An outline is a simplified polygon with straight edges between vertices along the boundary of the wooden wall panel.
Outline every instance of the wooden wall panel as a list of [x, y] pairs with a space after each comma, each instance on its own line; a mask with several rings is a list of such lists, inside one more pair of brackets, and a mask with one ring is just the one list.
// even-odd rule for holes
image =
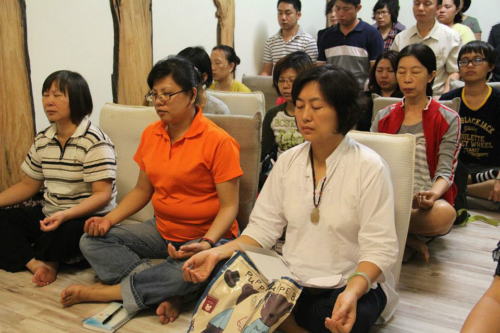
[[217, 35], [217, 45], [226, 45], [234, 47], [234, 41], [235, 19], [235, 0], [214, 0], [214, 3], [217, 8], [216, 17], [218, 18]]
[[35, 129], [34, 124], [34, 113], [31, 86], [29, 58], [26, 41], [26, 6], [24, 0], [1, 0], [0, 5], [0, 192], [21, 180], [24, 175], [20, 167], [33, 141]]
[[152, 53], [152, 23], [151, 0], [110, 0], [111, 9], [113, 18], [115, 39], [114, 54], [114, 64], [112, 77], [113, 99], [115, 103], [130, 105], [147, 105], [144, 97], [148, 92], [147, 77], [152, 67], [153, 58]]

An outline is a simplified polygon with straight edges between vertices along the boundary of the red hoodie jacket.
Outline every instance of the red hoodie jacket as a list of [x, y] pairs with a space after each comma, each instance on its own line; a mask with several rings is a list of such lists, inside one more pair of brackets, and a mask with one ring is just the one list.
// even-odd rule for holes
[[[423, 130], [426, 143], [426, 154], [430, 174], [434, 183], [439, 176], [448, 181], [451, 185], [449, 189], [444, 193], [442, 197], [453, 206], [457, 190], [453, 181], [456, 167], [458, 154], [460, 150], [460, 117], [456, 112], [431, 99], [427, 107], [423, 110], [422, 117]], [[405, 118], [404, 107], [404, 100], [380, 111], [375, 118], [371, 128], [371, 132], [376, 132], [392, 134], [397, 134]]]

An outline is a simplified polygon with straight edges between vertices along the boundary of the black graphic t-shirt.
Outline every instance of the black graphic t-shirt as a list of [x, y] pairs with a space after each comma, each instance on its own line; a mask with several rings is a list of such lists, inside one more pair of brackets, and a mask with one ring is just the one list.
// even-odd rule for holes
[[459, 112], [461, 120], [461, 136], [460, 140], [462, 147], [459, 157], [461, 161], [467, 165], [471, 164], [475, 164], [487, 167], [500, 167], [500, 89], [492, 88], [490, 94], [482, 106], [476, 110], [471, 109], [468, 104], [463, 95], [463, 88], [459, 88], [441, 96], [440, 100], [450, 100], [459, 96], [462, 100]]

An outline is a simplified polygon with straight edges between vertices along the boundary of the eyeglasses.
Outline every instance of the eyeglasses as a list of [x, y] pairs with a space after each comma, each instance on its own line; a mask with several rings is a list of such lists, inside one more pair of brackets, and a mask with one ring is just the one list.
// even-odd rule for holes
[[172, 97], [173, 96], [185, 91], [186, 90], [182, 90], [174, 93], [155, 94], [151, 92], [145, 96], [146, 100], [152, 102], [156, 101], [158, 99], [163, 102], [165, 102], [169, 101]]
[[474, 66], [478, 66], [482, 65], [486, 58], [474, 58], [472, 59], [461, 59], [458, 63], [460, 67], [467, 67], [471, 62], [473, 65]]
[[386, 16], [390, 13], [387, 11], [379, 11], [375, 12], [374, 16]]

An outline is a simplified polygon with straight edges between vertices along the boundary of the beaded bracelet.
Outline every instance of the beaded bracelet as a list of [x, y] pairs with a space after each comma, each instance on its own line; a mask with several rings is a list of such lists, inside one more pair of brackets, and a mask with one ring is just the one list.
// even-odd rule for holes
[[210, 248], [212, 248], [216, 246], [216, 243], [210, 239], [208, 238], [207, 238], [204, 237], [200, 239], [199, 242], [205, 241], [206, 242], [210, 245]]
[[367, 289], [365, 293], [366, 294], [370, 291], [372, 283], [372, 282], [368, 275], [363, 272], [353, 272], [348, 278], [348, 283], [353, 277], [357, 276], [361, 276], [364, 277], [367, 281], [368, 285]]

